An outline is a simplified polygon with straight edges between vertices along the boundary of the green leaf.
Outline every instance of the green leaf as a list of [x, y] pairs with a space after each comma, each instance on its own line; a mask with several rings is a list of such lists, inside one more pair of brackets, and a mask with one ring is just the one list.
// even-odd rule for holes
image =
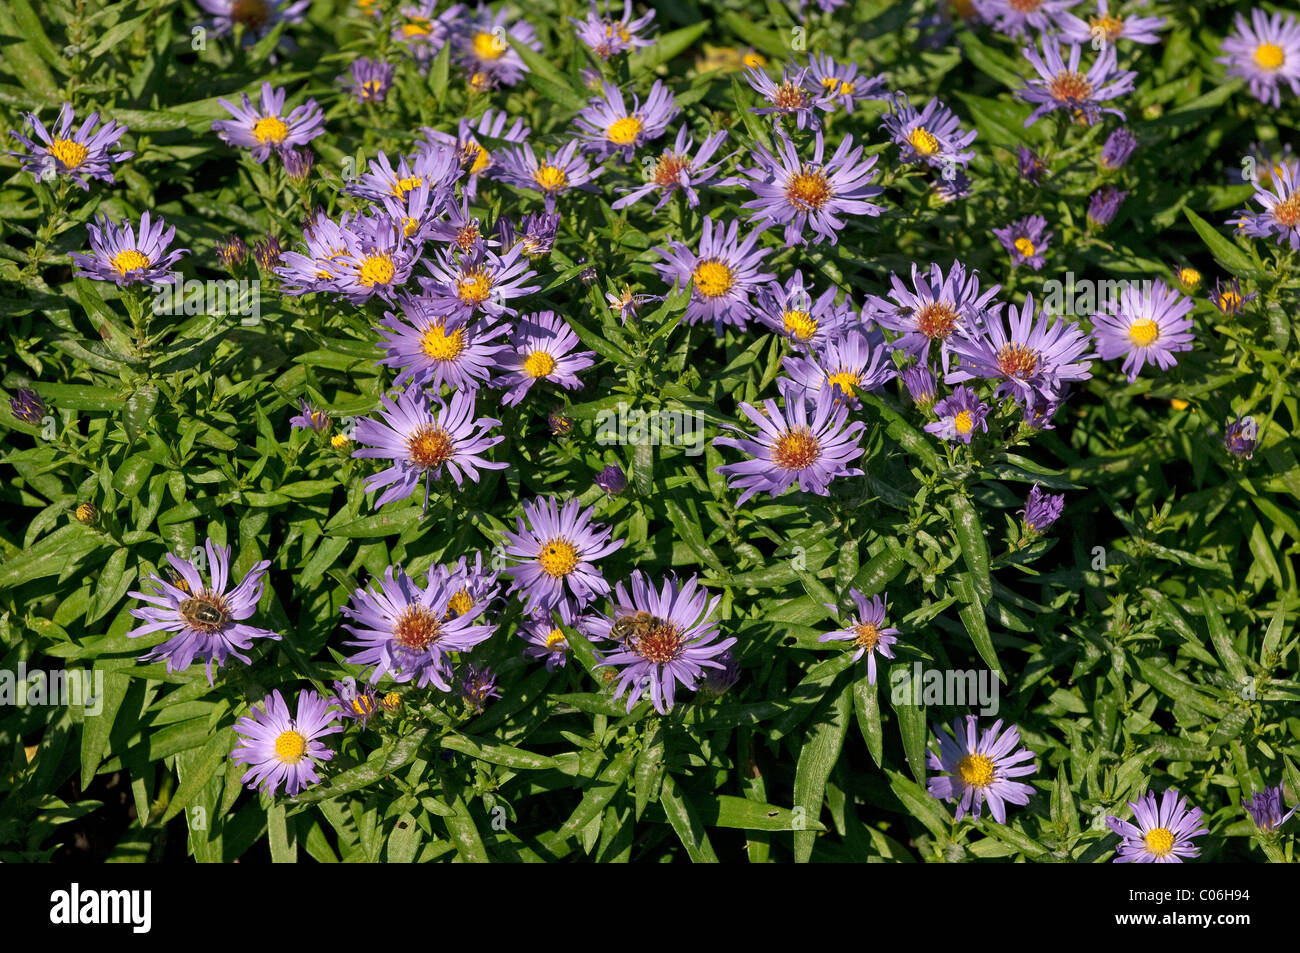
[[992, 586], [990, 574], [990, 556], [981, 521], [972, 500], [960, 491], [947, 498], [953, 520], [953, 527], [966, 565], [970, 571], [970, 577], [983, 604], [992, 600]]
[[712, 847], [703, 823], [689, 800], [680, 794], [672, 775], [664, 773], [660, 792], [660, 802], [671, 825], [686, 849], [688, 856], [693, 863], [718, 863], [718, 858]]
[[1254, 266], [1247, 255], [1231, 242], [1225, 238], [1212, 226], [1188, 208], [1184, 208], [1183, 213], [1221, 266], [1238, 277], [1258, 280], [1268, 277], [1259, 272]]
[[[794, 806], [802, 809], [803, 821], [819, 821], [826, 783], [839, 756], [846, 735], [852, 704], [852, 685], [846, 685], [837, 695], [820, 720], [814, 724], [800, 751], [796, 768], [794, 788]], [[816, 832], [805, 824], [802, 829], [796, 829], [794, 834], [795, 862], [804, 863], [810, 861], [816, 839]]]

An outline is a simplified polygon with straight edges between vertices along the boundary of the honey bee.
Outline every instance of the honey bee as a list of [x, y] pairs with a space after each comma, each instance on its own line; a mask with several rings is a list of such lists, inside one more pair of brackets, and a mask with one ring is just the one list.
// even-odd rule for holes
[[183, 601], [179, 607], [180, 613], [188, 620], [192, 622], [198, 627], [209, 627], [215, 629], [230, 621], [230, 614], [210, 601], [194, 598], [190, 598]]
[[610, 636], [623, 642], [624, 646], [634, 652], [638, 652], [637, 645], [638, 639], [647, 634], [656, 622], [655, 617], [649, 612], [641, 610], [629, 615], [621, 616], [615, 619], [610, 631]]

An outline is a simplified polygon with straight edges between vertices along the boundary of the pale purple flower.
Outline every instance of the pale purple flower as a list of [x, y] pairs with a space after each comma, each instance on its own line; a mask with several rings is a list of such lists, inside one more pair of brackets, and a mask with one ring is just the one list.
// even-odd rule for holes
[[250, 706], [250, 713], [237, 720], [233, 728], [240, 742], [230, 754], [233, 762], [250, 766], [240, 781], [251, 788], [259, 789], [273, 797], [283, 782], [286, 795], [295, 796], [307, 787], [320, 781], [315, 765], [332, 759], [333, 753], [319, 738], [344, 730], [329, 702], [310, 689], [298, 695], [296, 716], [292, 715], [278, 688], [263, 699], [260, 706]]
[[927, 791], [937, 799], [958, 801], [955, 817], [959, 822], [967, 813], [978, 820], [986, 802], [996, 822], [1006, 824], [1006, 804], [1025, 805], [1034, 791], [1031, 785], [1011, 779], [1028, 776], [1035, 771], [1033, 751], [1020, 746], [1019, 728], [1010, 725], [1003, 733], [1001, 718], [980, 734], [976, 715], [967, 715], [964, 720], [954, 719], [952, 734], [935, 729], [939, 752], [927, 751], [927, 761], [931, 770], [945, 773], [929, 778]]
[[34, 113], [26, 113], [26, 128], [30, 129], [34, 139], [15, 130], [9, 133], [28, 149], [27, 153], [10, 152], [11, 157], [20, 158], [23, 170], [42, 180], [58, 175], [66, 175], [72, 178], [83, 191], [89, 191], [88, 179], [93, 178], [112, 184], [115, 180], [111, 168], [112, 163], [121, 162], [134, 156], [133, 152], [108, 152], [128, 129], [112, 120], [97, 129], [99, 112], [93, 112], [74, 130], [74, 112], [70, 103], [63, 103], [57, 118], [48, 130]]
[[1208, 828], [1202, 826], [1203, 812], [1198, 808], [1192, 808], [1176, 789], [1169, 788], [1157, 802], [1157, 796], [1153, 791], [1135, 802], [1129, 802], [1136, 824], [1124, 821], [1115, 816], [1107, 816], [1106, 821], [1111, 830], [1122, 838], [1114, 863], [1182, 863], [1185, 858], [1194, 858], [1200, 855], [1200, 848], [1193, 846], [1192, 839], [1208, 832]]

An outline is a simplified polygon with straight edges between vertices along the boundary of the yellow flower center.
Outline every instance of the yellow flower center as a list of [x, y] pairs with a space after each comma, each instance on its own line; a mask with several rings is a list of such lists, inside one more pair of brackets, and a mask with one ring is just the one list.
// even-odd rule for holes
[[1230, 289], [1225, 291], [1219, 296], [1218, 303], [1221, 311], [1227, 312], [1236, 310], [1242, 303], [1242, 296], [1236, 291]]
[[766, 66], [767, 62], [766, 58], [756, 52], [749, 52], [742, 56], [741, 61], [744, 66], [750, 68], [762, 68]]
[[443, 322], [427, 328], [421, 336], [421, 349], [426, 356], [435, 361], [452, 361], [466, 349], [466, 337], [464, 329], [459, 329], [447, 335]]
[[387, 285], [393, 281], [395, 274], [395, 265], [389, 256], [385, 254], [366, 256], [359, 269], [358, 280], [364, 287], [372, 287], [376, 285]]
[[84, 162], [88, 155], [88, 150], [86, 146], [74, 140], [55, 138], [48, 150], [65, 168], [70, 170], [78, 167]]
[[563, 631], [557, 628], [551, 631], [547, 636], [545, 642], [545, 647], [549, 650], [554, 650], [565, 647], [567, 643]]
[[418, 219], [414, 217], [405, 217], [403, 220], [402, 229], [405, 237], [411, 237], [418, 229], [420, 224]]
[[531, 353], [525, 360], [523, 366], [525, 373], [534, 378], [546, 377], [555, 371], [557, 363], [551, 355], [544, 351], [539, 350]]
[[835, 95], [837, 90], [842, 83], [837, 77], [825, 77], [820, 81], [823, 87], [829, 95]]
[[734, 286], [734, 276], [732, 271], [727, 265], [716, 259], [708, 259], [697, 263], [693, 273], [693, 281], [698, 292], [707, 298], [716, 298], [724, 295]]
[[1195, 288], [1200, 285], [1202, 278], [1201, 274], [1195, 269], [1189, 267], [1185, 267], [1180, 269], [1178, 276], [1180, 282], [1190, 288]]
[[1273, 209], [1273, 214], [1278, 223], [1287, 228], [1292, 228], [1300, 223], [1300, 191], [1285, 200], [1275, 205]]
[[1148, 851], [1156, 857], [1166, 857], [1172, 852], [1175, 840], [1173, 833], [1168, 828], [1158, 827], [1148, 832], [1144, 839]]
[[472, 91], [480, 92], [489, 88], [490, 80], [488, 74], [483, 71], [476, 71], [469, 77], [468, 84]]
[[965, 435], [971, 433], [974, 421], [970, 411], [964, 410], [957, 414], [954, 420], [954, 426], [958, 433]]
[[482, 60], [494, 61], [503, 56], [507, 49], [507, 45], [504, 37], [494, 33], [480, 31], [473, 37], [473, 47], [475, 55]]
[[801, 342], [806, 342], [812, 339], [818, 328], [818, 322], [807, 311], [799, 310], [788, 310], [783, 313], [783, 323], [787, 334]]
[[789, 202], [793, 205], [811, 210], [820, 209], [833, 196], [833, 189], [825, 174], [819, 167], [806, 165], [799, 172], [789, 178], [786, 185], [786, 195]]
[[545, 164], [541, 164], [533, 174], [533, 178], [542, 190], [546, 192], [558, 191], [566, 186], [568, 181], [566, 171], [556, 166]]
[[1028, 259], [1034, 255], [1036, 250], [1034, 244], [1028, 238], [1022, 237], [1015, 240], [1014, 246], [1019, 253]]
[[1175, 398], [1170, 400], [1171, 408], [1177, 411], [1186, 410], [1190, 405], [1188, 401]]
[[[1093, 90], [1092, 85], [1084, 75], [1076, 71], [1063, 70], [1050, 81], [1049, 92], [1056, 100], [1064, 102], [1078, 102], [1087, 100], [1092, 96]], [[1075, 116], [1078, 121], [1086, 123], [1087, 116], [1081, 113]]]
[[1159, 336], [1159, 326], [1155, 321], [1149, 318], [1140, 318], [1132, 323], [1128, 330], [1128, 334], [1134, 345], [1141, 347], [1150, 346]]
[[394, 181], [391, 186], [390, 193], [399, 199], [403, 198], [407, 192], [421, 185], [423, 181], [422, 177], [418, 176], [408, 176], [410, 177], [400, 178]]
[[381, 92], [382, 84], [380, 80], [374, 79], [366, 81], [362, 84], [361, 89], [364, 94], [362, 98], [369, 99], [377, 98]]
[[855, 388], [860, 384], [860, 375], [850, 371], [840, 371], [840, 372], [829, 374], [826, 381], [833, 387], [837, 387], [845, 393], [851, 396], [856, 394]]
[[457, 293], [460, 300], [466, 304], [475, 305], [480, 304], [489, 297], [492, 287], [492, 278], [482, 267], [478, 267], [460, 279], [457, 284]]
[[491, 163], [491, 156], [489, 151], [474, 141], [469, 143], [466, 151], [469, 152], [471, 146], [474, 154], [474, 157], [470, 166], [469, 171], [471, 175], [479, 174], [485, 170]]
[[331, 444], [334, 449], [343, 449], [351, 443], [350, 438], [342, 434], [336, 434], [331, 439]]
[[450, 434], [444, 429], [428, 424], [424, 424], [417, 428], [408, 438], [408, 451], [413, 462], [420, 467], [427, 469], [439, 466], [455, 456], [455, 446]]
[[1258, 46], [1254, 54], [1254, 61], [1259, 68], [1270, 71], [1279, 69], [1285, 63], [1285, 52], [1280, 46], [1270, 43], [1263, 43]]
[[302, 761], [306, 755], [307, 741], [301, 734], [293, 730], [287, 730], [278, 736], [275, 743], [275, 751], [277, 759], [283, 763], [290, 764], [296, 764]]
[[416, 652], [423, 651], [441, 636], [441, 623], [428, 609], [420, 605], [408, 605], [395, 621], [393, 628], [394, 640], [399, 647]]
[[788, 470], [802, 470], [812, 465], [820, 456], [821, 452], [819, 442], [807, 427], [784, 432], [775, 442], [771, 452], [772, 460], [778, 467]]
[[285, 122], [277, 116], [267, 116], [258, 119], [253, 128], [253, 134], [260, 144], [268, 144], [277, 145], [283, 142], [288, 136], [289, 128]]
[[855, 634], [854, 644], [869, 651], [873, 650], [879, 641], [880, 635], [878, 628], [874, 623], [865, 622], [856, 626], [854, 630]]
[[980, 754], [968, 754], [961, 759], [958, 764], [958, 774], [965, 785], [972, 787], [982, 788], [991, 784], [994, 778], [994, 764], [991, 758]]
[[358, 715], [369, 715], [374, 709], [374, 704], [368, 696], [364, 695], [358, 695], [351, 701], [351, 707], [354, 713]]
[[149, 267], [150, 259], [136, 249], [124, 249], [112, 257], [111, 263], [115, 270], [123, 277], [132, 271]]
[[91, 504], [83, 503], [77, 506], [75, 514], [78, 521], [84, 523], [89, 523], [93, 521], [96, 515], [96, 510]]
[[430, 22], [428, 18], [420, 17], [413, 17], [409, 22], [402, 25], [401, 30], [403, 36], [407, 38], [421, 36], [428, 36], [431, 32]]
[[575, 570], [578, 560], [578, 549], [566, 540], [561, 538], [554, 538], [547, 542], [540, 550], [537, 557], [542, 571], [553, 578], [561, 578]]
[[618, 119], [607, 128], [607, 138], [612, 142], [621, 146], [631, 145], [635, 142], [643, 127], [642, 121], [634, 115]]
[[462, 588], [455, 593], [449, 601], [448, 606], [450, 612], [457, 616], [465, 615], [473, 606], [473, 599], [467, 588]]
[[1094, 36], [1102, 35], [1107, 42], [1114, 42], [1121, 35], [1123, 28], [1123, 17], [1106, 14], [1104, 15], [1095, 15], [1090, 17], [1090, 33]]
[[919, 126], [907, 135], [908, 142], [919, 155], [928, 156], [935, 154], [939, 149], [939, 143], [936, 137], [922, 126]]

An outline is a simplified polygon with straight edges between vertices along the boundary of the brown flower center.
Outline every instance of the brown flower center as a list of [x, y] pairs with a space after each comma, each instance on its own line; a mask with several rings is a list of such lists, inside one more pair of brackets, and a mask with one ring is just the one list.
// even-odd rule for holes
[[810, 466], [820, 457], [821, 451], [819, 442], [807, 426], [782, 433], [775, 443], [772, 450], [772, 460], [778, 467], [788, 470], [802, 470]]
[[1066, 102], [1081, 102], [1091, 98], [1093, 91], [1092, 85], [1084, 75], [1076, 71], [1062, 70], [1051, 81], [1049, 85], [1049, 91], [1056, 100]]
[[959, 316], [952, 304], [944, 301], [935, 301], [922, 306], [916, 313], [916, 319], [918, 330], [927, 337], [933, 340], [945, 340], [953, 331]]
[[451, 459], [455, 453], [455, 446], [450, 434], [444, 429], [425, 423], [415, 430], [408, 439], [408, 450], [413, 462], [422, 468], [428, 469], [439, 466]]
[[1009, 377], [1024, 378], [1032, 375], [1039, 365], [1039, 357], [1038, 352], [1021, 344], [1007, 344], [1000, 349], [997, 355], [998, 366], [1002, 373]]
[[395, 622], [393, 628], [394, 641], [402, 648], [414, 652], [420, 652], [426, 649], [441, 636], [441, 623], [425, 606], [409, 605], [404, 609]]

